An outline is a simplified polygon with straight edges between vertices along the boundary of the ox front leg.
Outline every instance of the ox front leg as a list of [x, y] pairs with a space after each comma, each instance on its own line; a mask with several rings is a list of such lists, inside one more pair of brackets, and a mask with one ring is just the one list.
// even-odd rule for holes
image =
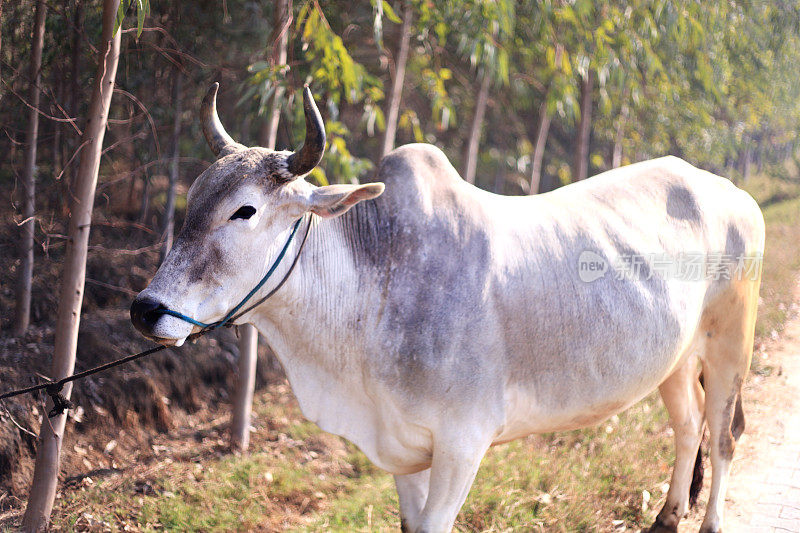
[[405, 475], [395, 475], [394, 477], [399, 500], [401, 520], [401, 531], [404, 533], [412, 532], [411, 528], [413, 524], [417, 524], [428, 495], [431, 469], [427, 469], [417, 473]]
[[415, 524], [409, 523], [408, 531], [416, 533], [445, 533], [450, 531], [472, 485], [481, 461], [491, 442], [485, 439], [473, 440], [461, 435], [456, 438], [446, 439], [435, 439], [430, 474], [429, 490], [425, 504]]

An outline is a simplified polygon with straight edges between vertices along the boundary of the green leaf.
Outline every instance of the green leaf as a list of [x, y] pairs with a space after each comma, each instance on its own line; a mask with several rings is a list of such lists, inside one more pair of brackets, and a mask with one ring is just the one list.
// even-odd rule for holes
[[[140, 37], [143, 31], [145, 18], [150, 12], [150, 4], [149, 0], [136, 0], [137, 12], [137, 39]], [[113, 34], [115, 35], [121, 28], [128, 10], [132, 4], [132, 0], [121, 0], [117, 11]]]
[[138, 7], [137, 12], [137, 39], [140, 37], [143, 31], [145, 18], [149, 11], [149, 0], [137, 0]]
[[309, 175], [321, 186], [328, 186], [329, 184], [325, 171], [319, 166], [317, 166], [311, 171]]
[[501, 80], [504, 85], [508, 85], [509, 81], [509, 60], [508, 53], [504, 49], [499, 52], [497, 59], [497, 64], [498, 74]]
[[117, 32], [121, 27], [125, 17], [125, 14], [130, 4], [130, 0], [122, 0], [119, 5], [118, 9], [114, 28], [113, 35], [116, 35]]
[[387, 18], [392, 22], [398, 24], [402, 23], [402, 19], [397, 15], [387, 0], [382, 0], [383, 11]]

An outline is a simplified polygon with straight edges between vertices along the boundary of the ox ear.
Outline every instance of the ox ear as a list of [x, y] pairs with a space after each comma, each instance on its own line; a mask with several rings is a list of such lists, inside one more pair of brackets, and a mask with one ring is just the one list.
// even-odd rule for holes
[[372, 183], [363, 185], [334, 185], [315, 188], [308, 201], [308, 209], [321, 217], [330, 218], [339, 216], [361, 201], [373, 199], [382, 194], [385, 188], [384, 183]]

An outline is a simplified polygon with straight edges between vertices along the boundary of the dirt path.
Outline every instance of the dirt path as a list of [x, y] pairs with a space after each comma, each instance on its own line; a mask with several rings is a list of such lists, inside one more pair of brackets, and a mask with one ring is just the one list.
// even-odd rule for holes
[[[771, 375], [764, 377], [754, 374], [747, 385], [743, 396], [747, 428], [737, 447], [727, 495], [725, 533], [745, 533], [800, 532], [800, 317], [795, 306], [794, 313], [780, 338], [760, 347], [760, 363], [764, 368], [772, 367]], [[705, 509], [710, 473], [707, 465], [706, 485], [697, 509], [683, 525], [682, 529], [688, 531], [697, 530]]]

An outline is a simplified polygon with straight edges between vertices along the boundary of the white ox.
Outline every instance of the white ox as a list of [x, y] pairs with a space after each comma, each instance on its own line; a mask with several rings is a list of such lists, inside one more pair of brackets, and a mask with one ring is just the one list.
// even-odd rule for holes
[[[764, 220], [754, 199], [727, 181], [672, 157], [630, 165], [540, 196], [506, 197], [485, 192], [463, 181], [440, 150], [430, 145], [408, 145], [394, 151], [381, 161], [375, 184], [316, 187], [302, 179], [320, 160], [325, 143], [322, 121], [307, 89], [305, 101], [307, 138], [298, 153], [243, 147], [228, 137], [216, 116], [214, 85], [203, 104], [203, 130], [218, 160], [197, 178], [189, 193], [186, 221], [175, 245], [152, 281], [131, 306], [132, 321], [142, 333], [160, 343], [179, 344], [198, 327], [158, 311], [168, 308], [205, 322], [219, 320], [255, 286], [284, 246], [294, 222], [302, 217], [311, 230], [296, 267], [273, 297], [238, 321], [254, 324], [269, 342], [283, 366], [305, 416], [325, 430], [351, 440], [377, 465], [395, 475], [404, 531], [442, 532], [451, 529], [488, 447], [534, 433], [569, 430], [595, 424], [625, 409], [658, 387], [666, 405], [675, 434], [676, 460], [666, 503], [650, 531], [674, 531], [689, 508], [690, 488], [704, 424], [708, 424], [713, 475], [711, 493], [701, 532], [721, 531], [726, 482], [736, 440], [744, 427], [739, 393], [750, 364], [764, 239]], [[699, 255], [709, 270], [686, 276], [660, 268], [656, 260], [688, 258]], [[286, 274], [301, 244], [297, 237], [276, 272], [276, 281]], [[623, 276], [614, 272], [621, 263], [632, 268]]]

